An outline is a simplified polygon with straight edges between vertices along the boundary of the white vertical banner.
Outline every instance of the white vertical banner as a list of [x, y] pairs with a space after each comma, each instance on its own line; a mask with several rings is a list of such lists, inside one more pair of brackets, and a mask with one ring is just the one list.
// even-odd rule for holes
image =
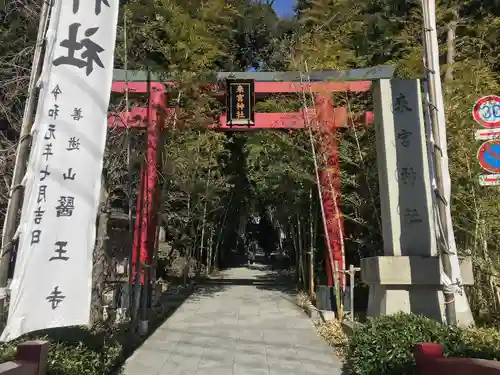
[[25, 195], [19, 231], [19, 243], [13, 280], [10, 287], [11, 293], [7, 325], [0, 338], [1, 341], [10, 341], [26, 333], [49, 328], [88, 324], [90, 316], [93, 253], [96, 234], [96, 219], [100, 196], [101, 176], [107, 128], [107, 113], [111, 91], [119, 0], [56, 0], [53, 5], [47, 39], [45, 62], [40, 81], [41, 91], [34, 125], [32, 150], [25, 180]]

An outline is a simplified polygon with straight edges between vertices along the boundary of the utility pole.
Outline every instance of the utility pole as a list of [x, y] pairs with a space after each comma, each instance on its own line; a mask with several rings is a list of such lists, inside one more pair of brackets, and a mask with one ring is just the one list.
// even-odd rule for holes
[[435, 0], [422, 0], [424, 32], [425, 66], [429, 90], [430, 108], [432, 127], [432, 135], [434, 140], [433, 153], [436, 182], [433, 186], [437, 204], [441, 243], [441, 260], [444, 272], [449, 282], [444, 287], [445, 310], [447, 323], [454, 326], [457, 322], [455, 299], [455, 289], [453, 283], [453, 276], [458, 276], [452, 268], [451, 256], [456, 256], [456, 249], [450, 211], [451, 187], [448, 165], [445, 111], [440, 74], [439, 57], [439, 47], [436, 28], [436, 7]]
[[48, 25], [49, 14], [51, 6], [49, 1], [42, 1], [38, 31], [34, 54], [30, 79], [28, 89], [28, 96], [24, 111], [21, 127], [19, 141], [16, 152], [16, 157], [11, 184], [6, 216], [4, 222], [1, 247], [0, 268], [0, 316], [3, 315], [7, 288], [9, 267], [14, 247], [13, 244], [17, 226], [17, 219], [21, 204], [22, 194], [24, 190], [22, 187], [22, 181], [24, 177], [28, 160], [31, 137], [30, 136], [36, 99], [36, 87], [43, 64], [43, 53], [45, 37], [45, 32]]

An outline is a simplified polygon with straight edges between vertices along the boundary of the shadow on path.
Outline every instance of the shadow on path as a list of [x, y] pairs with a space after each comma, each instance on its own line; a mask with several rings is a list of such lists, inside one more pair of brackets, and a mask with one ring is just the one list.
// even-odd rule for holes
[[257, 265], [249, 268], [241, 267], [225, 270], [196, 287], [194, 292], [148, 339], [125, 363], [124, 375], [246, 375], [336, 375], [341, 373], [341, 362], [332, 352], [331, 348], [320, 337], [308, 317], [290, 300], [294, 293], [291, 275], [286, 272], [273, 270], [268, 267]]
[[270, 266], [258, 265], [251, 265], [249, 266], [239, 267], [224, 271], [218, 276], [209, 278], [199, 285], [198, 292], [205, 294], [215, 293], [226, 289], [231, 286], [252, 286], [260, 290], [280, 292], [292, 295], [296, 294], [292, 274], [287, 270], [273, 270]]

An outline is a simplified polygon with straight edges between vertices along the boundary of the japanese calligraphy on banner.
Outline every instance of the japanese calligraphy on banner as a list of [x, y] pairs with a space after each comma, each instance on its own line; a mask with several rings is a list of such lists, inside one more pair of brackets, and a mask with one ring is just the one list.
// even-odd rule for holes
[[46, 53], [41, 79], [41, 91], [34, 125], [33, 142], [25, 183], [25, 196], [19, 231], [19, 244], [14, 275], [11, 285], [11, 295], [7, 325], [0, 339], [10, 341], [28, 332], [55, 327], [88, 324], [90, 315], [93, 252], [96, 232], [96, 219], [99, 202], [102, 166], [106, 137], [107, 112], [111, 89], [119, 0], [56, 0], [52, 7], [48, 33]]

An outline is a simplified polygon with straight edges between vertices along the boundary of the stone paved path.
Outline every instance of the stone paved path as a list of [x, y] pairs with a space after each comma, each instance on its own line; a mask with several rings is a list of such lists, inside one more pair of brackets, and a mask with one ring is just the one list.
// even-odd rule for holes
[[202, 286], [182, 304], [176, 312], [129, 358], [124, 366], [124, 375], [341, 375], [341, 362], [334, 355], [331, 348], [318, 336], [314, 327], [308, 317], [291, 302], [293, 297], [281, 290], [282, 286], [269, 280], [271, 272], [260, 269], [234, 268], [224, 272], [222, 277], [208, 285]]

